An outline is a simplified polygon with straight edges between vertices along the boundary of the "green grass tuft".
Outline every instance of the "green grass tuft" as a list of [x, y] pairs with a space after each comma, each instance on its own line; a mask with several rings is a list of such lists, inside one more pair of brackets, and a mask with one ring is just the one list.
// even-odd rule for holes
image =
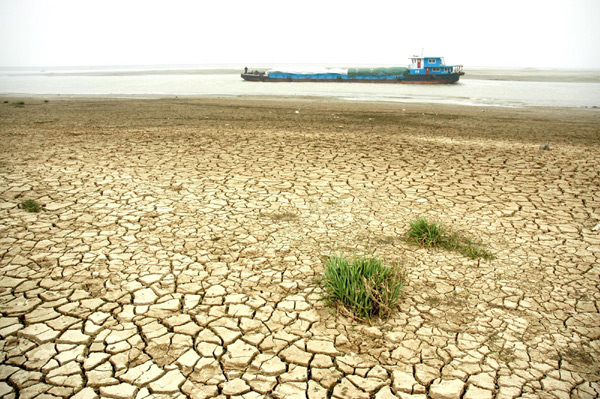
[[442, 227], [434, 223], [429, 223], [425, 217], [421, 217], [409, 223], [410, 225], [410, 229], [407, 235], [415, 241], [421, 246], [428, 247], [442, 246], [444, 242], [445, 236], [445, 229]]
[[386, 266], [377, 257], [354, 256], [351, 261], [340, 255], [335, 255], [325, 259], [325, 275], [321, 282], [325, 291], [324, 298], [327, 304], [333, 306], [339, 306], [358, 318], [368, 320], [376, 316], [384, 318], [390, 315], [393, 309], [397, 305], [402, 293], [406, 278], [406, 272], [398, 266]]
[[21, 202], [20, 207], [21, 205], [21, 208], [28, 212], [36, 213], [41, 211], [41, 207], [36, 201], [29, 199]]
[[436, 223], [429, 223], [425, 217], [420, 217], [410, 223], [410, 228], [407, 234], [409, 241], [412, 241], [421, 246], [426, 247], [441, 247], [450, 250], [456, 251], [472, 259], [481, 258], [488, 260], [495, 259], [495, 255], [480, 246], [480, 244], [474, 242], [469, 238], [461, 236]]

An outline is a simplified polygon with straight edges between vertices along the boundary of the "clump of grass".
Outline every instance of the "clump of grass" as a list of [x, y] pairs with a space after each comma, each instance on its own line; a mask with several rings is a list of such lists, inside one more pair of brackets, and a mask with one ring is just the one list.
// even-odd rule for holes
[[429, 223], [425, 217], [421, 217], [409, 223], [410, 225], [410, 229], [407, 236], [411, 238], [422, 247], [434, 247], [443, 245], [445, 238], [445, 229], [435, 223]]
[[456, 251], [472, 259], [481, 258], [488, 260], [496, 258], [493, 254], [471, 239], [460, 235], [435, 222], [430, 222], [424, 217], [420, 217], [410, 223], [410, 228], [407, 234], [409, 241], [412, 241], [421, 246], [426, 247], [441, 247], [450, 250]]
[[21, 202], [20, 207], [26, 211], [29, 212], [35, 213], [40, 212], [42, 208], [41, 207], [36, 201], [29, 199]]
[[384, 318], [390, 315], [393, 309], [397, 305], [402, 293], [406, 278], [406, 272], [398, 266], [386, 266], [377, 257], [355, 256], [350, 261], [342, 255], [333, 255], [325, 260], [325, 275], [321, 282], [325, 291], [324, 299], [328, 305], [340, 307], [360, 319], [369, 320], [376, 316]]

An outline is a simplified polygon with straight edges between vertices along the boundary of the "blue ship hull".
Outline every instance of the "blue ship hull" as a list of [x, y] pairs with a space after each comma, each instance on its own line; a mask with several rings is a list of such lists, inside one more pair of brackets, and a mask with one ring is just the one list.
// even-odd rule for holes
[[323, 76], [319, 74], [311, 75], [299, 75], [279, 76], [273, 77], [263, 73], [242, 73], [241, 76], [244, 80], [259, 82], [314, 82], [347, 83], [389, 83], [412, 84], [452, 84], [459, 81], [460, 76], [464, 75], [464, 71], [459, 73], [437, 74], [407, 75], [403, 76], [373, 76], [349, 77], [348, 75], [328, 76]]
[[347, 68], [315, 68], [308, 70], [296, 67], [286, 67], [282, 69], [273, 69], [267, 72], [249, 71], [247, 67], [241, 77], [245, 80], [259, 82], [320, 82], [341, 83], [345, 82], [368, 83], [393, 83], [416, 84], [452, 84], [458, 82], [460, 76], [465, 75], [462, 71], [462, 65], [446, 65], [442, 57], [433, 57], [413, 56], [408, 67]]

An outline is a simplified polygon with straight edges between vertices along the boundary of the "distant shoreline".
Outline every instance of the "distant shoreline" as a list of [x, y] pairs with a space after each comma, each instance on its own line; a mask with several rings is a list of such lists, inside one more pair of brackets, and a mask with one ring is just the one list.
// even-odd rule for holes
[[[138, 66], [140, 67], [101, 67], [59, 68], [0, 68], [0, 76], [84, 76], [88, 77], [99, 76], [149, 76], [154, 75], [158, 76], [173, 75], [235, 75], [241, 73], [243, 68], [238, 68], [226, 66], [222, 67], [212, 67], [202, 68], [193, 66], [189, 68], [179, 67]], [[464, 67], [466, 73], [462, 79], [492, 80], [501, 81], [561, 82], [586, 83], [600, 83], [600, 70], [574, 70], [552, 69], [517, 68], [474, 68]], [[255, 69], [268, 70], [271, 66], [259, 67]]]
[[466, 73], [461, 79], [497, 80], [500, 81], [520, 81], [543, 82], [560, 82], [583, 83], [600, 83], [600, 70], [578, 70], [538, 69], [529, 68], [517, 69], [511, 69], [465, 68]]

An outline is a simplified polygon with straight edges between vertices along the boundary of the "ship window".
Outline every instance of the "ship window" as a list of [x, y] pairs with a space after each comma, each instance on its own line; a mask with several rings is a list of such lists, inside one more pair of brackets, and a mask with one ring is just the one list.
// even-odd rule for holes
[[431, 71], [436, 72], [440, 72], [441, 70], [441, 68], [437, 67], [431, 69], [433, 70]]
[[431, 64], [437, 64], [437, 60], [435, 59], [428, 59], [428, 63]]

